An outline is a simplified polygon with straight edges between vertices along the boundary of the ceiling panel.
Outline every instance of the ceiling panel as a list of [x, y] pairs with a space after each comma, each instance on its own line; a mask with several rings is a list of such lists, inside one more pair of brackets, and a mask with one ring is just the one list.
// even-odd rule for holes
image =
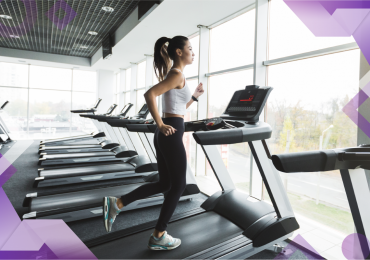
[[[0, 0], [0, 15], [7, 15], [12, 19], [0, 18], [0, 47], [49, 53], [81, 57], [91, 57], [99, 48], [104, 37], [109, 33], [113, 33], [117, 28], [137, 6], [140, 0]], [[105, 6], [111, 7], [115, 10], [109, 13], [101, 9]], [[87, 33], [93, 30], [99, 34], [94, 36]]]

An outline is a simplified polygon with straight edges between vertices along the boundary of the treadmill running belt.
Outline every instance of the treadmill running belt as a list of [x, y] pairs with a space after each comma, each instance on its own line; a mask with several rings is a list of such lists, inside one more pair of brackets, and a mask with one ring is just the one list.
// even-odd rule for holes
[[66, 168], [56, 169], [48, 169], [40, 171], [40, 177], [55, 178], [67, 177], [76, 176], [90, 175], [95, 174], [107, 173], [123, 171], [134, 171], [135, 167], [130, 164], [126, 163], [120, 163], [122, 164], [102, 165], [91, 166], [81, 167]]
[[90, 153], [85, 153], [67, 154], [63, 154], [47, 155], [43, 155], [43, 158], [48, 159], [67, 159], [74, 158], [87, 157], [91, 157], [108, 156], [114, 156], [114, 154], [115, 153], [107, 151], [109, 152]]
[[132, 235], [90, 248], [90, 249], [98, 259], [182, 259], [190, 256], [214, 246], [242, 234], [243, 230], [225, 218], [214, 212], [210, 211], [191, 217], [180, 220], [169, 224], [168, 231], [171, 236], [182, 239], [182, 243], [179, 248], [171, 251], [153, 251], [147, 248], [147, 244], [152, 231], [151, 229]]
[[103, 188], [90, 190], [59, 194], [42, 197], [33, 198], [30, 207], [30, 211], [42, 211], [54, 209], [58, 209], [74, 207], [87, 205], [94, 204], [102, 204], [103, 198], [105, 196], [112, 196], [119, 197], [135, 189], [144, 183], [140, 183], [138, 184], [134, 184]]

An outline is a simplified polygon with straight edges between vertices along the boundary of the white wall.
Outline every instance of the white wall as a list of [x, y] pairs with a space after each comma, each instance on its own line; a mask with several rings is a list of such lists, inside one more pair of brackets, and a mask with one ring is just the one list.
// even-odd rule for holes
[[114, 96], [115, 92], [116, 82], [114, 71], [104, 70], [98, 70], [97, 73], [97, 96], [102, 99], [101, 103], [98, 110], [98, 113], [105, 113], [108, 109], [114, 102]]

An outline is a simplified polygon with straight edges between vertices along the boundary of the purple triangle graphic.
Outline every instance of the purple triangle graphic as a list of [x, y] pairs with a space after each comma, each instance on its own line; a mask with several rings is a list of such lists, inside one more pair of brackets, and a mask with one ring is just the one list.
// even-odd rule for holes
[[44, 245], [37, 251], [0, 251], [0, 259], [58, 259], [57, 257], [52, 251], [46, 244], [42, 244]]
[[278, 254], [274, 259], [288, 259], [297, 251], [299, 251], [304, 254], [307, 259], [313, 259], [311, 260], [318, 259], [325, 259], [325, 258], [321, 256], [299, 233], [292, 241], [293, 242], [310, 251], [317, 255], [313, 257], [313, 254], [309, 254], [299, 249], [291, 243], [287, 245], [284, 249], [283, 253]]

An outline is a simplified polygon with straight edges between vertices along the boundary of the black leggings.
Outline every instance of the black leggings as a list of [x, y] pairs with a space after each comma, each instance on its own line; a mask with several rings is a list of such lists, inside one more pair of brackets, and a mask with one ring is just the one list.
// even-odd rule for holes
[[134, 201], [141, 199], [160, 193], [168, 192], [165, 198], [157, 224], [155, 228], [161, 232], [166, 230], [169, 221], [186, 186], [186, 168], [187, 166], [186, 153], [183, 142], [184, 126], [184, 119], [179, 117], [173, 117], [169, 118], [163, 118], [163, 124], [170, 125], [176, 129], [175, 134], [168, 136], [166, 136], [157, 129], [154, 136], [154, 145], [156, 150], [159, 178], [159, 182], [149, 183], [141, 186], [129, 193], [121, 197], [124, 207]]

